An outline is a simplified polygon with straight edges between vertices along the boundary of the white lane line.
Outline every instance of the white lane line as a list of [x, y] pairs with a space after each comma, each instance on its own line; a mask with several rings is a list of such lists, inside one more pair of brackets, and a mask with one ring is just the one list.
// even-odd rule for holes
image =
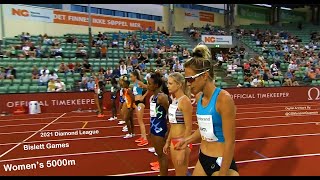
[[[320, 156], [320, 153], [315, 153], [313, 154], [302, 154], [298, 155], [284, 156], [273, 157], [269, 158], [255, 159], [240, 161], [236, 162], [236, 164], [250, 163], [253, 162], [260, 162], [276, 160], [286, 159], [295, 158], [309, 157]], [[146, 174], [159, 173], [159, 171], [141, 171], [143, 172], [126, 173], [122, 174], [106, 175], [109, 176], [128, 176], [139, 175]], [[192, 167], [188, 167], [188, 169], [194, 169], [195, 166], [190, 166]], [[174, 169], [169, 169], [169, 171], [174, 171]]]
[[[299, 117], [320, 116], [320, 112], [319, 114], [315, 114], [299, 115], [281, 116], [267, 116], [263, 117], [261, 116], [257, 117], [241, 118], [236, 118], [236, 121], [241, 120], [255, 120], [264, 119], [281, 118]], [[8, 125], [0, 126], [0, 128], [7, 127], [12, 127], [25, 126], [42, 125], [47, 124], [45, 123], [31, 123], [29, 124], [24, 124]], [[83, 123], [83, 119], [82, 121], [70, 121], [54, 123], [55, 124], [66, 124], [79, 123]], [[87, 121], [91, 123], [94, 122], [108, 122], [105, 120], [90, 120], [92, 121]], [[149, 120], [149, 117], [145, 117], [147, 118], [143, 118], [143, 120]], [[193, 117], [196, 117], [194, 114]]]
[[16, 148], [20, 145], [24, 143], [35, 135], [39, 132], [41, 131], [55, 122], [65, 115], [67, 113], [64, 113], [58, 117], [50, 123], [45, 126], [36, 132], [25, 139], [21, 142], [16, 145], [2, 154], [0, 155], [0, 159], [1, 158]]
[[[32, 157], [20, 158], [14, 159], [0, 160], [0, 164], [1, 162], [14, 161], [24, 160], [33, 159], [45, 158], [52, 157], [71, 156], [84, 155], [97, 154], [108, 153], [123, 152], [138, 151], [147, 149], [149, 148], [136, 148], [132, 149], [121, 149], [117, 150], [99, 151], [90, 152], [78, 153], [62, 154], [56, 155], [40, 156]], [[315, 136], [320, 136], [320, 133], [315, 133], [313, 134], [299, 134], [283, 136], [274, 136], [270, 137], [258, 138], [242, 139], [236, 140], [236, 142], [255, 141], [255, 140], [260, 141], [258, 140], [274, 139], [289, 138], [296, 137]], [[89, 138], [69, 139], [65, 139], [65, 141], [81, 140], [94, 139], [101, 139], [106, 137], [99, 137], [97, 138]], [[48, 141], [35, 141], [31, 142], [26, 142], [29, 143], [46, 142], [50, 142]], [[200, 144], [201, 143], [196, 143], [192, 145], [195, 146], [199, 146]], [[62, 141], [60, 140], [55, 140], [58, 141]], [[123, 137], [122, 135], [121, 138]]]

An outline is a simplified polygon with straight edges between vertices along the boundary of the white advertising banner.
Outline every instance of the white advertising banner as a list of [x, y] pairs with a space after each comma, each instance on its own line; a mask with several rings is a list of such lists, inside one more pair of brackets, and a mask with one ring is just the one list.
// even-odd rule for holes
[[7, 17], [19, 19], [34, 21], [48, 22], [53, 23], [54, 16], [53, 12], [54, 11], [49, 9], [43, 8], [34, 7], [21, 5], [6, 4], [5, 3], [4, 8], [5, 17]]
[[211, 45], [232, 45], [232, 36], [225, 36], [209, 35], [203, 35], [202, 34], [201, 39], [204, 44]]
[[199, 20], [199, 11], [195, 10], [185, 10], [185, 19], [188, 20]]

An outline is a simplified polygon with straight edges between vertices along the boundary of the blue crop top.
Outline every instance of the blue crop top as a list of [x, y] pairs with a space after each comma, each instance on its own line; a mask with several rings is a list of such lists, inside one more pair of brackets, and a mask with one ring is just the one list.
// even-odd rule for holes
[[206, 140], [208, 142], [222, 142], [226, 141], [224, 139], [222, 127], [222, 120], [221, 115], [217, 112], [216, 108], [216, 104], [219, 93], [220, 94], [221, 90], [220, 88], [216, 88], [210, 100], [209, 104], [205, 107], [202, 106], [202, 102], [203, 94], [202, 94], [197, 103], [197, 110], [196, 115], [197, 113], [197, 119], [202, 139], [202, 140]]

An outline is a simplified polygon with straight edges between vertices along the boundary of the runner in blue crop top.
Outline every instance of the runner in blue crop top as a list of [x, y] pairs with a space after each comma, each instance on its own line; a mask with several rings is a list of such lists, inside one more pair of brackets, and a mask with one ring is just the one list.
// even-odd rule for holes
[[239, 175], [236, 164], [234, 160], [235, 138], [235, 124], [236, 110], [233, 99], [228, 92], [216, 87], [214, 80], [214, 64], [211, 59], [211, 54], [209, 49], [204, 45], [197, 45], [193, 51], [193, 57], [184, 63], [185, 71], [185, 79], [192, 93], [196, 94], [197, 104], [197, 113], [198, 129], [190, 136], [181, 141], [176, 145], [176, 149], [185, 149], [188, 143], [195, 142], [200, 139], [202, 139], [200, 147], [199, 158], [192, 175], [201, 176], [205, 175], [209, 176], [222, 175]]
[[154, 93], [150, 100], [150, 135], [152, 144], [154, 147], [157, 154], [159, 164], [160, 176], [168, 176], [168, 159], [167, 155], [163, 153], [163, 149], [165, 145], [168, 133], [167, 132], [168, 128], [167, 127], [167, 110], [169, 106], [168, 88], [166, 86], [165, 82], [163, 82], [161, 75], [153, 72], [148, 80], [148, 90]]
[[146, 89], [147, 87], [141, 80], [141, 76], [139, 71], [138, 70], [134, 70], [130, 75], [131, 82], [133, 82], [133, 87], [132, 89], [134, 97], [135, 95], [134, 103], [135, 101], [134, 107], [135, 105], [135, 113], [137, 117], [139, 126], [140, 127], [141, 137], [135, 140], [135, 141], [139, 147], [148, 145], [148, 142], [146, 134], [146, 130], [145, 125], [143, 121], [144, 111], [145, 105], [145, 101], [144, 99], [147, 94], [148, 93], [143, 94], [143, 89]]

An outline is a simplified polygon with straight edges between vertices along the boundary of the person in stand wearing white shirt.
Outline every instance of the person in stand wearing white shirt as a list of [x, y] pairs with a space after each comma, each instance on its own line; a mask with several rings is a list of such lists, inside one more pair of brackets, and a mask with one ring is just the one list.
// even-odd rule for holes
[[123, 75], [127, 75], [128, 73], [126, 67], [126, 66], [127, 65], [124, 64], [120, 65], [120, 75], [122, 76]]
[[49, 79], [49, 77], [47, 73], [46, 72], [45, 70], [43, 73], [39, 78], [39, 86], [47, 86]]
[[263, 82], [261, 78], [263, 78], [259, 75], [257, 75], [256, 78], [253, 79], [251, 83], [250, 82], [251, 87], [261, 87], [263, 84]]
[[298, 66], [297, 65], [294, 61], [290, 61], [290, 64], [288, 66], [288, 70], [290, 70], [293, 74], [297, 69], [298, 71]]
[[49, 71], [45, 65], [43, 68], [44, 69], [40, 69], [39, 74], [42, 75], [44, 71], [46, 74], [49, 74]]
[[172, 69], [176, 72], [181, 72], [185, 69], [183, 69], [183, 65], [178, 61], [180, 60], [176, 60], [174, 66], [173, 64], [173, 68]]
[[49, 75], [48, 76], [49, 79], [52, 79], [57, 80], [58, 76], [54, 71], [50, 71]]
[[231, 76], [232, 72], [235, 72], [237, 68], [237, 65], [233, 64], [232, 64], [231, 60], [227, 66], [227, 72], [228, 72], [227, 76]]
[[56, 80], [56, 84], [55, 82], [56, 90], [54, 91], [58, 92], [61, 92], [66, 90], [66, 88], [64, 82], [62, 82], [59, 78], [57, 79]]

